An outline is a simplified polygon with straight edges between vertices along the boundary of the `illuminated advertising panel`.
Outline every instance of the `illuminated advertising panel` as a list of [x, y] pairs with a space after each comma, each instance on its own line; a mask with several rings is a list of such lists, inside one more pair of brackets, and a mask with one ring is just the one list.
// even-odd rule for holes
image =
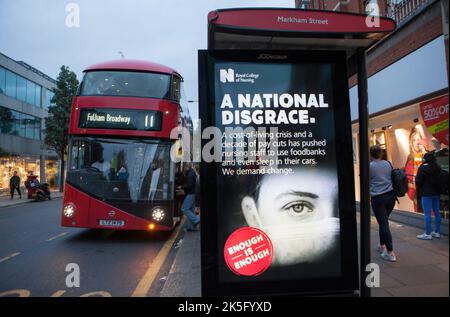
[[[200, 113], [203, 128], [207, 126], [214, 127], [220, 136], [214, 140], [203, 137], [203, 160], [201, 164], [202, 195], [202, 287], [204, 295], [313, 294], [320, 293], [351, 292], [358, 287], [355, 201], [354, 196], [352, 145], [345, 56], [344, 52], [200, 51], [199, 59], [200, 71]], [[212, 156], [205, 159], [205, 151]]]

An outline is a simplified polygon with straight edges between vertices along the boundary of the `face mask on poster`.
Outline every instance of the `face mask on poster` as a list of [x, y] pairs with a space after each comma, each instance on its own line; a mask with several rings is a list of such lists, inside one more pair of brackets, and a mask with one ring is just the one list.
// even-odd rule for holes
[[242, 201], [242, 210], [248, 225], [252, 227], [256, 227], [267, 233], [273, 243], [274, 251], [272, 266], [282, 266], [316, 262], [325, 257], [337, 247], [340, 230], [340, 223], [335, 211], [335, 202], [337, 198], [337, 178], [325, 172], [298, 169], [292, 174], [287, 176], [281, 175], [265, 175], [257, 186], [255, 195], [245, 197]]

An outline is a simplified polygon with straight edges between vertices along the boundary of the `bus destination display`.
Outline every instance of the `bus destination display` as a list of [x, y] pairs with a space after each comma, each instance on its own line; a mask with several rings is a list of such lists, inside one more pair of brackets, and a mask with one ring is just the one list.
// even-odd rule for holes
[[159, 131], [162, 127], [162, 115], [160, 111], [137, 110], [121, 109], [83, 109], [80, 111], [79, 122], [79, 127], [82, 128], [111, 129], [135, 130], [150, 131]]

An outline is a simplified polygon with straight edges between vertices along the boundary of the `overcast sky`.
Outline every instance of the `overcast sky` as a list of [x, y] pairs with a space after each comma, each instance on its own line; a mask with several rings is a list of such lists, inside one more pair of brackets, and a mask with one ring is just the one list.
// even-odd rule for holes
[[[16, 60], [22, 60], [52, 77], [56, 79], [61, 65], [67, 65], [80, 77], [83, 69], [94, 63], [120, 58], [119, 51], [123, 52], [125, 58], [147, 60], [173, 67], [184, 76], [186, 94], [189, 100], [197, 100], [197, 50], [207, 48], [207, 15], [209, 11], [220, 8], [245, 7], [294, 7], [295, 0], [139, 0], [79, 0], [75, 1], [55, 0], [0, 0], [0, 52]], [[66, 5], [72, 2], [78, 4], [80, 9], [80, 28], [68, 28], [65, 23], [67, 14]], [[194, 117], [197, 112], [192, 108], [191, 112]]]

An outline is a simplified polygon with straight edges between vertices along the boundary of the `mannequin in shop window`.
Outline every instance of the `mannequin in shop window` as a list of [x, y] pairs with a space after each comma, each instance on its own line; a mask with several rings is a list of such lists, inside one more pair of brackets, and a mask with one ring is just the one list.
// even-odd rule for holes
[[418, 169], [422, 162], [422, 157], [427, 151], [425, 144], [424, 138], [420, 130], [416, 128], [413, 128], [410, 133], [409, 138], [409, 149], [410, 151], [407, 160], [405, 164], [405, 171], [407, 175], [408, 179], [408, 195], [409, 199], [413, 201], [414, 205], [414, 211], [419, 213], [423, 213], [422, 205], [416, 191], [415, 178], [417, 174]]

